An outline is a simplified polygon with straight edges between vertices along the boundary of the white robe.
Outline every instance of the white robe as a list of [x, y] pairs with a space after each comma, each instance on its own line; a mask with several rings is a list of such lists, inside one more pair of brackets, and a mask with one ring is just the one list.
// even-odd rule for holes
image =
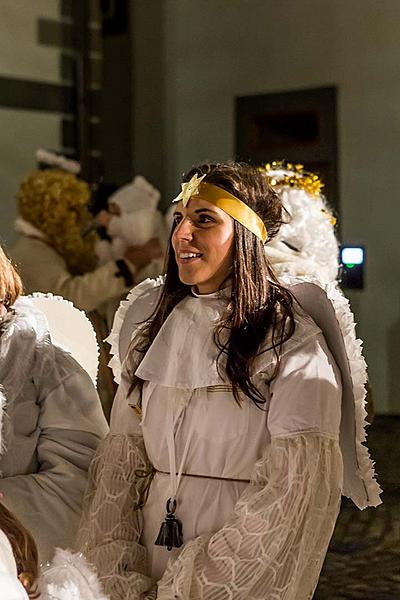
[[[117, 314], [112, 342], [115, 355], [113, 363], [120, 385], [114, 405], [110, 435], [103, 444], [92, 464], [92, 480], [83, 521], [80, 543], [89, 560], [95, 563], [106, 591], [112, 599], [152, 597], [151, 586], [157, 583], [157, 598], [197, 600], [254, 599], [304, 600], [312, 597], [338, 512], [343, 482], [342, 457], [339, 444], [342, 396], [340, 372], [320, 330], [312, 319], [299, 310], [296, 315], [296, 332], [284, 345], [281, 366], [278, 376], [269, 387], [265, 380], [275, 360], [271, 351], [264, 352], [256, 359], [253, 380], [264, 393], [267, 411], [263, 412], [246, 398], [240, 408], [235, 402], [229, 385], [221, 379], [216, 366], [217, 351], [212, 336], [215, 325], [226, 306], [226, 299], [219, 294], [185, 298], [168, 317], [137, 371], [137, 375], [145, 381], [142, 396], [142, 417], [140, 422], [133, 408], [138, 399], [135, 393], [128, 397], [130, 381], [124, 361], [130, 341], [156, 304], [162, 283], [158, 281], [140, 285]], [[184, 474], [176, 495], [178, 503], [176, 514], [183, 524], [184, 546], [171, 552], [154, 544], [171, 493], [171, 419], [175, 418], [175, 466], [178, 471], [188, 438], [188, 454], [182, 467]], [[157, 469], [142, 512], [132, 509], [140, 500], [145, 473], [152, 465]]]

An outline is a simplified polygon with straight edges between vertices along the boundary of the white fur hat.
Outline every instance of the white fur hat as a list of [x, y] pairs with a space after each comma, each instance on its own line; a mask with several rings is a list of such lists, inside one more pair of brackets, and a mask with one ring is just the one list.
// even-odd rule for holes
[[160, 192], [143, 177], [139, 175], [135, 177], [132, 182], [121, 187], [108, 198], [108, 204], [113, 203], [118, 205], [122, 213], [127, 212], [132, 212], [143, 209], [156, 210], [158, 202], [160, 198]]

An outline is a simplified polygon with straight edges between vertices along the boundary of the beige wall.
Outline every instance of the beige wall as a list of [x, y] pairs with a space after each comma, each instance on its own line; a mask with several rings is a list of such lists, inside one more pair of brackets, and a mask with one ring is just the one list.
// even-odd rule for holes
[[[333, 85], [339, 86], [338, 120], [342, 233], [344, 241], [364, 243], [367, 249], [367, 285], [364, 291], [351, 293], [360, 334], [364, 338], [376, 406], [378, 412], [400, 412], [400, 381], [396, 371], [400, 369], [400, 255], [398, 248], [400, 213], [399, 199], [400, 193], [399, 164], [400, 144], [400, 38], [399, 34], [400, 2], [396, 0], [168, 0], [163, 2], [149, 0], [150, 4], [164, 7], [164, 59], [163, 66], [165, 104], [164, 141], [164, 190], [167, 198], [176, 194], [180, 174], [193, 164], [206, 159], [227, 159], [234, 155], [234, 96]], [[136, 87], [145, 86], [158, 72], [150, 67]], [[139, 153], [141, 139], [136, 139]]]
[[[15, 215], [15, 195], [22, 177], [36, 166], [35, 152], [38, 147], [57, 149], [60, 145], [60, 117], [56, 115], [37, 111], [5, 108], [0, 107], [0, 183], [1, 187], [0, 206], [0, 242], [9, 246], [14, 239], [13, 222]], [[59, 16], [59, 0], [0, 0], [0, 76], [49, 83], [59, 83], [59, 49], [38, 45], [37, 23], [39, 16], [57, 20]]]
[[[232, 158], [234, 146], [234, 96], [333, 85], [339, 89], [338, 121], [342, 233], [344, 241], [365, 243], [367, 250], [367, 285], [364, 291], [350, 294], [361, 334], [364, 339], [377, 411], [382, 412], [400, 412], [400, 378], [396, 377], [400, 362], [400, 256], [397, 245], [400, 214], [398, 199], [400, 188], [398, 157], [400, 146], [399, 124], [400, 118], [400, 37], [398, 33], [400, 18], [400, 0], [132, 0], [134, 4], [134, 83], [136, 112], [134, 150], [135, 165], [163, 189], [165, 201], [176, 194], [180, 173], [201, 160]], [[55, 49], [35, 49], [33, 21], [38, 16], [55, 17], [59, 2], [51, 0], [2, 0], [0, 27], [0, 75], [27, 77], [55, 81], [57, 76]], [[0, 236], [11, 240], [11, 224], [14, 213], [13, 195], [21, 173], [32, 166], [31, 151], [38, 145], [57, 148], [58, 126], [52, 116], [35, 114], [28, 125], [29, 115], [18, 111], [13, 115], [0, 110], [0, 174], [2, 186]], [[20, 31], [17, 51], [9, 52], [15, 38], [10, 31]], [[25, 39], [22, 30], [31, 32]]]

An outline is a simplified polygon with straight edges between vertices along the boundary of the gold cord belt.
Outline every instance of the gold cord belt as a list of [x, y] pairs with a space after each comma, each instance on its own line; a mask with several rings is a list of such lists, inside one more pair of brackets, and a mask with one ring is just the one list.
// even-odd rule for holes
[[[186, 473], [182, 473], [182, 476], [187, 477], [188, 477], [217, 480], [244, 483], [250, 483], [250, 480], [240, 479], [222, 477], [205, 475]], [[159, 470], [154, 468], [154, 472], [157, 473], [161, 473], [166, 475], [170, 475], [170, 473], [168, 472]]]
[[[143, 470], [139, 469], [135, 470], [135, 474], [137, 478], [143, 481], [142, 486], [140, 490], [140, 497], [139, 502], [136, 508], [142, 508], [146, 502], [149, 492], [151, 483], [155, 474], [158, 473], [169, 475], [171, 474], [169, 472], [156, 469], [153, 465], [147, 470]], [[250, 480], [212, 476], [196, 474], [186, 473], [182, 473], [182, 476], [187, 477], [206, 479], [235, 482], [240, 483], [250, 483]]]

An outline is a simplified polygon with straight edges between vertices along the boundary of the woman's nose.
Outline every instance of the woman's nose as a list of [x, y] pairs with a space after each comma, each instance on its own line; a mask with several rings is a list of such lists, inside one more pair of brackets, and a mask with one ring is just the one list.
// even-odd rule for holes
[[179, 240], [180, 239], [185, 240], [192, 239], [193, 235], [193, 225], [190, 219], [184, 217], [177, 225], [174, 231], [174, 237]]

